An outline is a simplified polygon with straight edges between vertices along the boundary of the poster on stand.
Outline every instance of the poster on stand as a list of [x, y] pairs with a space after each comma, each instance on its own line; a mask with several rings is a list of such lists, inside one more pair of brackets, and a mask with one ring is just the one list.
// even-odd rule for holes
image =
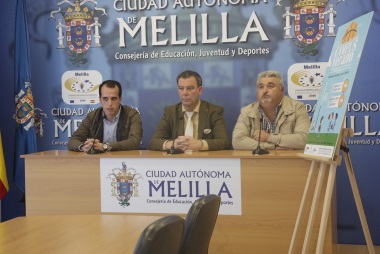
[[333, 159], [338, 141], [339, 135], [342, 128], [348, 102], [363, 49], [372, 18], [374, 12], [370, 12], [339, 27], [338, 31], [328, 63], [327, 67], [311, 124], [304, 153], [309, 155], [325, 157]]

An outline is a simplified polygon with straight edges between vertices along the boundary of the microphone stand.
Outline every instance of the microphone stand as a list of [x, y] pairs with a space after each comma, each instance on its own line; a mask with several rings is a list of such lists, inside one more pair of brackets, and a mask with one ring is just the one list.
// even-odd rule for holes
[[260, 148], [261, 137], [262, 125], [263, 121], [263, 117], [261, 115], [260, 120], [260, 130], [259, 135], [257, 148], [256, 149], [252, 151], [252, 154], [256, 155], [260, 155], [267, 154], [270, 152], [266, 150]]
[[179, 121], [183, 119], [183, 116], [177, 117], [178, 111], [178, 105], [177, 105], [175, 113], [176, 114], [175, 116], [177, 120], [176, 121], [175, 131], [173, 132], [172, 141], [173, 141], [172, 145], [169, 150], [168, 148], [166, 151], [167, 151], [167, 154], [180, 154], [185, 152], [180, 149], [178, 149], [174, 147], [175, 138], [176, 138], [178, 131]]
[[103, 125], [103, 120], [104, 120], [106, 116], [105, 115], [101, 117], [101, 122], [100, 122], [98, 127], [95, 133], [94, 140], [93, 138], [93, 143], [91, 147], [88, 151], [87, 154], [95, 154], [104, 153], [104, 151], [96, 149], [95, 150], [94, 144], [95, 146], [95, 140], [97, 136], [101, 126]]
[[167, 149], [167, 154], [172, 154], [170, 155], [175, 154], [180, 154], [185, 152], [181, 150], [174, 147], [174, 141], [173, 139], [173, 143], [170, 149]]

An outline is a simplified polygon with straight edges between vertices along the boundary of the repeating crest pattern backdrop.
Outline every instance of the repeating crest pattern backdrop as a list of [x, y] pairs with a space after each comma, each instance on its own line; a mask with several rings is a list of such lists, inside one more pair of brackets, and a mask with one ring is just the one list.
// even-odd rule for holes
[[[380, 190], [376, 180], [380, 178], [380, 173], [376, 165], [376, 157], [380, 150], [379, 86], [378, 67], [374, 64], [380, 56], [377, 45], [379, 40], [380, 2], [373, 0], [354, 1], [350, 0], [199, 0], [195, 1], [181, 0], [123, 0], [105, 1], [67, 0], [63, 1], [41, 0], [27, 0], [31, 50], [32, 81], [34, 100], [39, 150], [66, 149], [67, 141], [87, 113], [100, 105], [97, 96], [97, 86], [102, 80], [115, 79], [123, 84], [123, 103], [137, 108], [142, 116], [144, 132], [142, 148], [145, 148], [163, 112], [163, 107], [178, 102], [175, 77], [183, 70], [192, 69], [200, 73], [203, 78], [204, 90], [202, 97], [211, 102], [224, 106], [228, 131], [231, 135], [241, 108], [255, 100], [255, 85], [257, 73], [271, 68], [284, 74], [287, 94], [306, 103], [311, 118], [338, 26], [371, 11], [375, 12], [348, 105], [345, 126], [354, 129], [355, 137], [349, 139], [348, 144], [374, 243], [380, 245], [380, 222], [377, 215], [380, 211], [380, 204], [376, 195]], [[343, 165], [339, 167], [337, 178], [339, 243], [365, 243], [345, 169]], [[9, 49], [13, 41], [1, 46]], [[5, 54], [8, 59], [12, 59], [12, 54]]]

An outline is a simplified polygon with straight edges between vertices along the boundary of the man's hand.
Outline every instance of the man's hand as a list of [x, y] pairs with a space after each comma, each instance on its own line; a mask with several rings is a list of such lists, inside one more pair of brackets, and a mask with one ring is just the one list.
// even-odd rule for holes
[[[268, 138], [269, 138], [270, 134], [262, 130], [261, 131], [260, 142], [267, 142]], [[255, 130], [253, 134], [253, 138], [257, 141], [259, 141], [260, 130]]]
[[201, 150], [201, 149], [203, 145], [202, 141], [189, 136], [179, 136], [175, 141], [175, 147], [182, 150], [182, 151], [191, 150], [195, 151], [196, 150]]
[[95, 139], [87, 139], [82, 147], [83, 152], [87, 153], [92, 147], [94, 142], [94, 149], [100, 150], [104, 150], [102, 148], [102, 143], [99, 142], [101, 141], [97, 139], [93, 140]]

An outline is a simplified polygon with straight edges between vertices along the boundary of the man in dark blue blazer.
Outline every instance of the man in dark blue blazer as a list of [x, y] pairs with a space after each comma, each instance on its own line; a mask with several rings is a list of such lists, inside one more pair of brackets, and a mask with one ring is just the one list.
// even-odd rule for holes
[[229, 150], [231, 145], [226, 128], [223, 115], [224, 108], [200, 99], [203, 90], [202, 83], [202, 79], [198, 73], [193, 71], [188, 70], [178, 74], [177, 79], [178, 91], [181, 102], [164, 108], [164, 113], [158, 126], [149, 143], [148, 149], [153, 150], [164, 150], [175, 149], [183, 151], [212, 150]]

